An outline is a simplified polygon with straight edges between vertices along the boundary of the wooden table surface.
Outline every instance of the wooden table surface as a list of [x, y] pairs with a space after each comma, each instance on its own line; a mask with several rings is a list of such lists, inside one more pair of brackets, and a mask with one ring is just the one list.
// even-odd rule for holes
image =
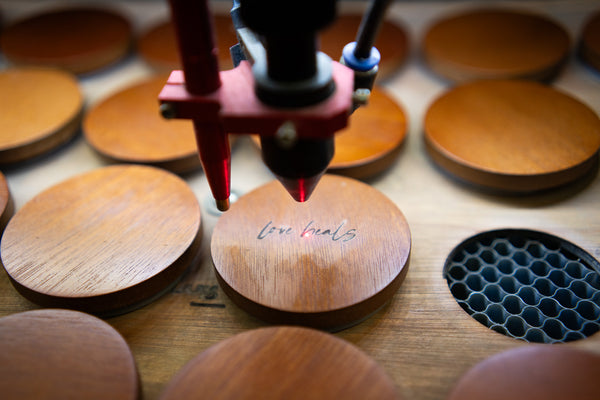
[[[392, 378], [405, 398], [420, 400], [444, 399], [462, 374], [480, 361], [503, 350], [527, 344], [489, 330], [466, 314], [454, 300], [442, 275], [443, 264], [451, 250], [465, 238], [483, 231], [499, 228], [525, 228], [546, 231], [575, 243], [600, 259], [600, 179], [597, 175], [567, 187], [536, 195], [507, 197], [485, 193], [456, 182], [437, 169], [426, 154], [422, 131], [422, 121], [428, 105], [449, 86], [424, 66], [417, 51], [423, 32], [435, 17], [470, 6], [465, 2], [397, 2], [392, 7], [389, 14], [409, 31], [413, 51], [404, 67], [381, 84], [407, 111], [409, 129], [406, 141], [397, 161], [388, 172], [367, 182], [391, 199], [404, 213], [411, 229], [412, 249], [409, 271], [403, 284], [388, 305], [364, 322], [335, 334], [359, 347], [381, 365]], [[188, 272], [172, 292], [140, 310], [106, 320], [122, 334], [130, 346], [138, 366], [145, 399], [156, 399], [183, 365], [204, 349], [236, 334], [267, 325], [243, 312], [227, 298], [218, 286], [210, 257], [210, 237], [218, 217], [210, 213], [208, 186], [202, 172], [184, 176], [203, 207], [204, 254], [198, 265]], [[18, 209], [39, 192], [76, 174], [106, 165], [81, 136], [63, 148], [45, 157], [23, 165], [3, 169]], [[148, 76], [152, 71], [138, 56], [132, 56], [113, 68], [80, 79], [89, 106], [130, 83]], [[232, 149], [232, 188], [242, 194], [272, 179], [249, 138], [241, 138]], [[565, 70], [553, 84], [588, 104], [596, 113], [600, 113], [600, 76], [571, 57]], [[550, 16], [561, 22], [573, 37], [577, 36], [585, 18], [599, 6], [596, 0], [536, 2], [512, 3]], [[164, 15], [166, 8], [163, 2], [110, 2], [134, 20], [134, 26], [140, 31]], [[0, 276], [0, 316], [37, 308], [16, 293], [3, 272]], [[54, 3], [47, 1], [12, 2], [0, 0], [7, 22], [39, 7], [48, 7]], [[600, 353], [600, 337], [598, 333], [591, 337], [566, 344]], [[231, 3], [223, 2], [215, 7], [226, 10]], [[343, 7], [354, 8], [363, 4], [351, 2]]]

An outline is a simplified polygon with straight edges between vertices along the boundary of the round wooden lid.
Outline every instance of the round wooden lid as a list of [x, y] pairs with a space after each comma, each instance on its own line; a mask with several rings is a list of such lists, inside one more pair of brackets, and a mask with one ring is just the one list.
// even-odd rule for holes
[[110, 315], [125, 312], [149, 302], [169, 288], [180, 276], [198, 253], [201, 235], [199, 206], [194, 194], [185, 182], [175, 175], [153, 167], [132, 165], [106, 167], [79, 175], [46, 190], [25, 204], [13, 217], [5, 230], [1, 245], [2, 262], [13, 285], [24, 297], [43, 306], [77, 309], [103, 315]]
[[[378, 78], [385, 78], [398, 70], [407, 58], [409, 51], [409, 45], [408, 36], [405, 30], [395, 22], [388, 20], [383, 20], [375, 42], [375, 46], [381, 54], [381, 60], [379, 64]], [[342, 51], [345, 45], [356, 40], [357, 33], [362, 19], [362, 14], [340, 14], [334, 23], [319, 33], [320, 50], [327, 54], [335, 61], [339, 61], [342, 55]]]
[[0, 117], [0, 164], [6, 164], [26, 160], [51, 150], [64, 143], [76, 134], [80, 124], [83, 102], [83, 98], [75, 77], [68, 73], [53, 69], [37, 68], [10, 69], [0, 72], [0, 107], [3, 111]]
[[[176, 41], [175, 31], [171, 21], [165, 21], [153, 26], [141, 35], [137, 44], [137, 49], [139, 53], [150, 65], [159, 70], [164, 71], [168, 71], [181, 68], [179, 51]], [[213, 20], [213, 27], [215, 34], [216, 46], [218, 50], [218, 56], [219, 66], [221, 70], [228, 70], [234, 67], [230, 54], [229, 48], [238, 42], [236, 34], [230, 16], [216, 14]]]
[[5, 227], [12, 216], [14, 212], [14, 203], [5, 177], [0, 171], [0, 238]]
[[195, 138], [193, 125], [190, 120], [167, 120], [160, 115], [158, 103], [158, 95], [166, 82], [166, 76], [159, 76], [147, 80], [120, 91], [96, 105], [85, 116], [83, 124], [84, 135], [90, 145], [104, 156], [112, 160], [155, 165], [179, 173], [201, 168]]
[[123, 17], [109, 10], [90, 8], [69, 8], [57, 10], [48, 11], [28, 17], [7, 27], [0, 38], [0, 45], [6, 58], [10, 61], [17, 64], [28, 64], [59, 67], [75, 73], [85, 73], [98, 69], [114, 62], [124, 56], [129, 50], [132, 38], [132, 31], [129, 22]]
[[581, 38], [580, 53], [585, 62], [600, 72], [600, 11], [598, 11], [587, 20], [582, 31]]
[[353, 399], [401, 399], [392, 380], [376, 362], [353, 345], [332, 335], [310, 329], [294, 327], [272, 327], [253, 330], [236, 335], [209, 348], [190, 361], [173, 379], [161, 396], [161, 400], [180, 400], [206, 398], [223, 400], [228, 399]]
[[[408, 121], [403, 109], [382, 89], [375, 86], [372, 91], [368, 105], [362, 106], [352, 114], [347, 127], [334, 135], [334, 155], [328, 167], [328, 172], [348, 176], [359, 179], [366, 179], [387, 170], [397, 158], [406, 137]], [[252, 134], [252, 141], [260, 148], [260, 137]]]
[[447, 400], [494, 400], [517, 399], [540, 400], [557, 400], [568, 399], [589, 400], [598, 399], [597, 378], [600, 373], [600, 355], [570, 347], [555, 345], [530, 345], [509, 350], [490, 357], [477, 365], [465, 374], [451, 392]]
[[213, 231], [211, 251], [218, 279], [223, 289], [241, 308], [262, 319], [275, 323], [304, 325], [331, 330], [338, 330], [357, 323], [374, 312], [392, 297], [402, 282], [407, 272], [411, 241], [409, 227], [403, 215], [393, 202], [372, 187], [349, 178], [325, 175], [307, 203], [296, 203], [279, 183], [274, 181], [243, 196], [234, 203], [229, 211], [221, 216]]
[[465, 84], [451, 89], [433, 102], [426, 114], [424, 124], [425, 136], [428, 152], [437, 164], [461, 179], [488, 188], [511, 192], [528, 192], [551, 188], [573, 181], [585, 175], [595, 165], [600, 147], [600, 120], [592, 110], [577, 100], [555, 89], [534, 82], [516, 81], [482, 81]]
[[462, 82], [479, 79], [508, 79], [517, 78], [522, 79], [549, 80], [555, 76], [568, 58], [570, 49], [570, 39], [566, 31], [556, 23], [543, 16], [510, 9], [484, 9], [468, 11], [444, 18], [434, 23], [425, 34], [422, 46], [425, 60], [434, 71], [453, 81]]
[[134, 400], [140, 397], [140, 386], [135, 361], [127, 344], [121, 335], [108, 324], [100, 319], [80, 312], [54, 309], [46, 309], [23, 312], [0, 318], [0, 392], [5, 399], [65, 399], [69, 398]]

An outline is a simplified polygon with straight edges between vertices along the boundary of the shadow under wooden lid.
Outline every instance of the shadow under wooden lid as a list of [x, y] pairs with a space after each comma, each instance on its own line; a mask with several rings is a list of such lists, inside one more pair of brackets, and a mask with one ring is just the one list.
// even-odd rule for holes
[[77, 80], [70, 73], [48, 68], [17, 68], [0, 71], [0, 108], [3, 112], [0, 116], [0, 164], [8, 164], [26, 160], [47, 152], [63, 144], [75, 135], [79, 129], [83, 105], [83, 99]]
[[46, 309], [23, 312], [0, 318], [0, 392], [4, 399], [66, 399], [70, 398], [93, 399], [137, 400], [141, 393], [139, 380], [134, 358], [127, 344], [121, 335], [107, 323], [90, 315], [74, 311], [54, 309]]
[[14, 211], [14, 203], [5, 177], [0, 171], [0, 237], [1, 237], [5, 227], [10, 219], [13, 215]]
[[580, 55], [585, 62], [599, 72], [600, 72], [600, 10], [599, 10], [588, 18], [582, 30], [580, 44]]
[[221, 216], [213, 231], [211, 251], [217, 276], [222, 288], [234, 302], [251, 314], [272, 323], [302, 325], [330, 330], [340, 330], [364, 320], [392, 298], [407, 273], [411, 242], [409, 227], [402, 213], [393, 202], [372, 187], [349, 178], [325, 174], [307, 203], [296, 203], [278, 182], [273, 181], [243, 196], [234, 203], [229, 211]]
[[421, 46], [426, 61], [432, 70], [452, 81], [461, 82], [479, 79], [528, 79], [544, 81], [552, 79], [568, 59], [571, 43], [567, 32], [555, 22], [543, 16], [523, 11], [507, 9], [482, 9], [467, 11], [438, 20], [426, 32]]
[[[137, 50], [144, 60], [153, 67], [161, 71], [170, 71], [176, 69], [181, 69], [181, 65], [179, 51], [176, 40], [175, 31], [171, 21], [164, 21], [151, 27], [138, 38], [137, 45]], [[228, 70], [234, 67], [230, 54], [229, 48], [238, 42], [236, 34], [230, 16], [216, 14], [213, 20], [213, 27], [215, 34], [215, 43], [218, 50], [218, 56], [219, 66], [221, 70]]]
[[132, 29], [129, 22], [122, 16], [107, 9], [78, 7], [46, 11], [26, 18], [6, 27], [0, 39], [0, 46], [6, 58], [13, 63], [22, 64], [59, 67], [77, 74], [90, 72], [111, 64], [126, 55], [130, 48], [132, 37]]
[[166, 82], [166, 76], [158, 76], [133, 85], [105, 99], [88, 111], [83, 122], [83, 132], [88, 143], [103, 156], [115, 161], [149, 164], [181, 174], [201, 167], [192, 122], [187, 120], [164, 119], [159, 112], [158, 95]]
[[27, 299], [43, 306], [75, 309], [105, 316], [126, 312], [152, 301], [173, 285], [198, 254], [202, 235], [200, 209], [194, 194], [185, 182], [175, 175], [157, 168], [136, 165], [126, 166], [119, 165], [99, 169], [73, 177], [42, 192], [23, 206], [11, 220], [5, 230], [1, 245], [2, 263], [14, 287]]
[[203, 398], [218, 399], [286, 399], [402, 399], [394, 384], [385, 372], [373, 359], [351, 344], [332, 335], [311, 329], [294, 327], [272, 327], [253, 330], [236, 335], [209, 348], [195, 357], [175, 376], [161, 396], [161, 400], [182, 400]]
[[479, 363], [465, 374], [450, 393], [448, 400], [501, 400], [510, 399], [551, 400], [568, 399], [589, 400], [598, 399], [597, 378], [600, 373], [600, 355], [572, 347], [561, 345], [530, 345], [509, 350], [495, 355]]
[[570, 96], [550, 87], [538, 83], [526, 81], [495, 81], [489, 80], [469, 83], [453, 88], [436, 99], [426, 113], [424, 124], [424, 135], [428, 152], [434, 161], [445, 170], [466, 181], [486, 188], [515, 193], [532, 192], [555, 187], [574, 181], [586, 175], [597, 163], [600, 146], [600, 119], [589, 107]]

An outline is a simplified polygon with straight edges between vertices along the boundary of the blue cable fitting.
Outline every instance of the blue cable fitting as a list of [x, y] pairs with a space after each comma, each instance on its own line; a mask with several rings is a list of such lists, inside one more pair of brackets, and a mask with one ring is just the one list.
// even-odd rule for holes
[[356, 45], [356, 42], [351, 42], [346, 45], [343, 49], [342, 56], [345, 65], [352, 69], [356, 71], [365, 72], [371, 70], [379, 64], [381, 58], [380, 53], [375, 47], [371, 48], [370, 56], [368, 58], [362, 59], [357, 58], [354, 53]]

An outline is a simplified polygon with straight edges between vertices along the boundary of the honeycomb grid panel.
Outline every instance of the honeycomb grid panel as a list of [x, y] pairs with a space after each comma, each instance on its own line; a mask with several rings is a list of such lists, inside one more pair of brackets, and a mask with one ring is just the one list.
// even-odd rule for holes
[[460, 306], [477, 321], [493, 330], [511, 337], [529, 342], [548, 343], [566, 342], [585, 338], [600, 330], [600, 263], [584, 250], [569, 242], [547, 233], [521, 229], [503, 229], [481, 233], [465, 240], [450, 253], [444, 267], [444, 276], [451, 292]]

